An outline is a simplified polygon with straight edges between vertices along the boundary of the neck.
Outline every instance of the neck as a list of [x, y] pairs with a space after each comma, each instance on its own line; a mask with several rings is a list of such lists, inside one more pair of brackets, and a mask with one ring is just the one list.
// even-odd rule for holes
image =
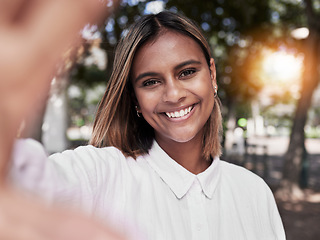
[[190, 141], [182, 143], [173, 141], [162, 141], [158, 138], [157, 141], [159, 145], [169, 156], [186, 169], [194, 174], [198, 174], [202, 172], [210, 166], [211, 162], [203, 158], [202, 153], [203, 150], [202, 137], [200, 140], [194, 139]]

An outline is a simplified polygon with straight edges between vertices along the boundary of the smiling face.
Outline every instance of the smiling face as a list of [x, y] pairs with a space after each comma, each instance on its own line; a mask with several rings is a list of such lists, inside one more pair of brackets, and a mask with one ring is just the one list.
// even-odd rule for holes
[[170, 143], [177, 142], [181, 143], [191, 141], [202, 141], [203, 128], [209, 117], [214, 106], [214, 88], [216, 85], [214, 61], [211, 59], [209, 68], [203, 52], [198, 43], [191, 38], [179, 33], [168, 30], [157, 37], [155, 41], [148, 42], [139, 49], [136, 54], [133, 62], [131, 75], [132, 83], [138, 104], [138, 109], [142, 114], [144, 118], [155, 130], [155, 137], [160, 146], [162, 142]]

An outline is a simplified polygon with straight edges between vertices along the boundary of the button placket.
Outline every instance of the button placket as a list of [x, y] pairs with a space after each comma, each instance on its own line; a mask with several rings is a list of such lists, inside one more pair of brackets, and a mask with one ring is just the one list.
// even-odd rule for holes
[[192, 239], [204, 239], [208, 236], [206, 224], [207, 219], [204, 205], [205, 203], [205, 196], [203, 192], [200, 184], [197, 178], [196, 178], [193, 184], [190, 189], [188, 198], [189, 202], [190, 210], [190, 217], [192, 233]]

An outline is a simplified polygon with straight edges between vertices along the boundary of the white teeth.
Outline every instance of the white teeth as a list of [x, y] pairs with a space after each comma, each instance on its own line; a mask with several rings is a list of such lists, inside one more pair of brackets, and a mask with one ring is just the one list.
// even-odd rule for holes
[[189, 113], [190, 113], [191, 109], [192, 111], [192, 106], [189, 107], [185, 109], [179, 110], [181, 111], [170, 112], [166, 112], [166, 115], [170, 118], [177, 118], [182, 117]]

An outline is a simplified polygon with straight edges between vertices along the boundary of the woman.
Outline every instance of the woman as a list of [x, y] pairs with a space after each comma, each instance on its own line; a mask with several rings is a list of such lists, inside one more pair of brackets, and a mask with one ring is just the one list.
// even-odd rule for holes
[[[219, 141], [219, 134], [221, 127], [221, 119], [214, 62], [208, 44], [196, 25], [185, 17], [174, 13], [162, 12], [155, 15], [144, 16], [130, 28], [117, 47], [113, 72], [106, 92], [99, 106], [90, 145], [50, 156], [50, 161], [41, 161], [46, 158], [38, 144], [29, 140], [18, 143], [12, 174], [13, 181], [18, 182], [21, 178], [25, 179], [22, 185], [51, 199], [80, 207], [104, 220], [113, 222], [117, 228], [134, 237], [139, 234], [127, 228], [131, 224], [142, 232], [146, 239], [285, 239], [282, 223], [271, 191], [261, 179], [247, 170], [220, 160], [221, 147]], [[29, 166], [36, 166], [37, 171], [31, 171]]]

